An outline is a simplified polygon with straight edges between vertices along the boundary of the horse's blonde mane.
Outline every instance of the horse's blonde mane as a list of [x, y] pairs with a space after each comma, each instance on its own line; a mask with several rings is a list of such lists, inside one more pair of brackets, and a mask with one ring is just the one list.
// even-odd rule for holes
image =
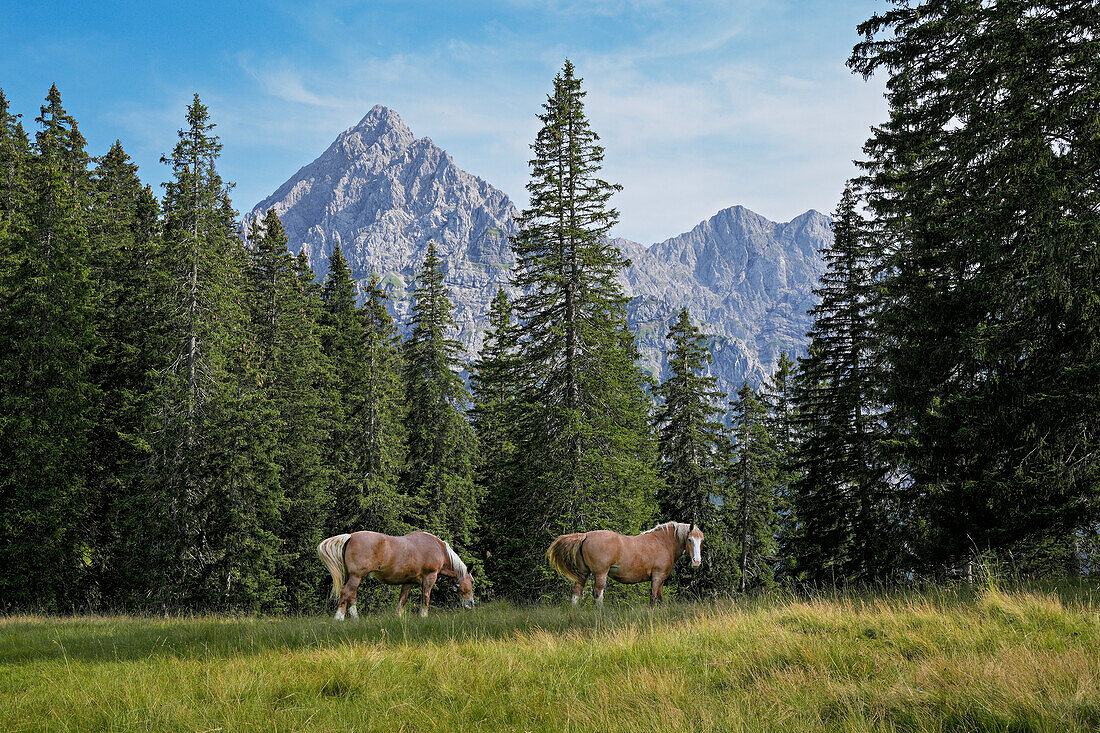
[[454, 551], [448, 543], [432, 533], [424, 532], [443, 544], [449, 562], [453, 571], [456, 573], [455, 578], [456, 582], [461, 580], [468, 572], [465, 564], [459, 556]]
[[686, 541], [690, 529], [690, 525], [682, 522], [669, 521], [661, 523], [642, 533], [645, 534], [651, 533], [671, 528], [675, 531], [675, 535], [678, 541], [682, 543]]

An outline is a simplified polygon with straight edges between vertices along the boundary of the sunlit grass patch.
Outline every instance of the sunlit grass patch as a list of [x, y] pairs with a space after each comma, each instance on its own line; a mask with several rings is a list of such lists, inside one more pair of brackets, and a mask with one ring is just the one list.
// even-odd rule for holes
[[604, 609], [490, 604], [470, 613], [440, 612], [427, 619], [374, 616], [341, 624], [322, 618], [74, 618], [12, 617], [0, 621], [0, 717], [6, 730], [474, 730], [957, 731], [1083, 731], [1100, 729], [1100, 617], [1091, 597], [991, 590], [925, 594], [785, 596], [650, 608], [626, 604]]

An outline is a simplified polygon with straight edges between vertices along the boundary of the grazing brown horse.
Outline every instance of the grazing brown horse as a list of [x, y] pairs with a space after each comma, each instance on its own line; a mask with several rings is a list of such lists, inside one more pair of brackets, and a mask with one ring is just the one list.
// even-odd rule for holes
[[317, 552], [333, 578], [332, 599], [338, 599], [335, 620], [344, 620], [345, 608], [352, 618], [357, 618], [356, 595], [361, 579], [368, 575], [385, 584], [402, 586], [396, 615], [402, 615], [403, 607], [412, 588], [419, 584], [423, 594], [420, 616], [427, 617], [431, 590], [439, 574], [452, 577], [466, 609], [474, 607], [472, 577], [465, 564], [446, 542], [430, 533], [415, 532], [399, 537], [367, 531], [328, 537], [318, 545]]
[[593, 595], [597, 604], [602, 606], [603, 592], [609, 577], [628, 585], [651, 580], [650, 604], [663, 600], [663, 583], [671, 572], [677, 557], [689, 551], [693, 568], [701, 564], [701, 544], [704, 538], [703, 532], [696, 526], [678, 522], [666, 522], [638, 535], [631, 536], [603, 530], [559, 536], [551, 545], [546, 554], [553, 567], [561, 574], [574, 582], [572, 600], [574, 606], [579, 600], [589, 575], [594, 575]]

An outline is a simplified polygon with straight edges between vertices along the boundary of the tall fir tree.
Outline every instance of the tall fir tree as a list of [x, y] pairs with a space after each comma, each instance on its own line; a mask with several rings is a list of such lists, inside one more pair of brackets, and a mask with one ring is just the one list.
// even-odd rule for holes
[[798, 405], [796, 400], [797, 364], [784, 349], [780, 354], [775, 370], [761, 391], [760, 397], [765, 404], [769, 415], [769, 430], [773, 438], [776, 452], [777, 468], [776, 510], [778, 518], [777, 537], [777, 552], [780, 564], [778, 572], [786, 581], [794, 576], [794, 539], [797, 523], [793, 502], [792, 488], [800, 476], [797, 460], [797, 452], [800, 442]]
[[743, 593], [750, 588], [768, 587], [773, 584], [777, 558], [776, 536], [778, 528], [778, 515], [776, 511], [776, 497], [778, 485], [778, 465], [774, 439], [769, 429], [768, 408], [753, 388], [746, 383], [738, 392], [738, 399], [732, 403], [731, 417], [734, 458], [728, 463], [725, 490], [722, 496], [726, 527], [734, 529], [737, 559], [738, 590]]
[[[716, 524], [717, 512], [712, 500], [718, 491], [721, 443], [726, 440], [720, 419], [724, 411], [719, 405], [725, 395], [717, 389], [717, 379], [706, 372], [712, 358], [706, 344], [706, 338], [691, 321], [688, 309], [682, 308], [666, 337], [673, 345], [666, 351], [670, 376], [654, 391], [662, 403], [655, 416], [659, 461], [659, 472], [664, 484], [657, 498], [661, 519], [687, 522], [700, 526], [707, 535], [710, 555], [728, 539]], [[675, 578], [674, 586], [696, 595], [717, 590], [725, 583], [709, 571], [719, 566], [712, 562], [700, 571], [689, 571], [689, 579]]]
[[152, 457], [146, 435], [155, 406], [156, 374], [165, 367], [167, 304], [162, 297], [168, 281], [160, 235], [159, 205], [151, 188], [141, 183], [135, 165], [117, 140], [106, 155], [98, 160], [92, 175], [94, 194], [94, 223], [89, 232], [94, 248], [93, 273], [98, 284], [97, 327], [101, 337], [92, 375], [99, 392], [98, 418], [91, 437], [96, 447], [94, 462], [89, 464], [89, 479], [94, 482], [90, 530], [94, 538], [89, 583], [100, 605], [108, 608], [131, 602], [136, 591], [133, 581], [146, 565], [143, 557], [126, 553], [127, 536], [134, 527], [144, 473]]
[[[20, 230], [26, 213], [24, 204], [29, 193], [27, 175], [31, 157], [30, 143], [18, 115], [11, 112], [9, 100], [0, 88], [0, 242], [7, 242], [8, 237], [14, 238]], [[13, 242], [10, 248], [6, 243], [1, 251], [6, 256], [14, 255], [15, 248]]]
[[516, 571], [507, 564], [522, 552], [522, 539], [511, 531], [514, 518], [521, 510], [511, 483], [518, 470], [515, 425], [523, 410], [521, 387], [518, 368], [516, 324], [513, 319], [513, 304], [502, 286], [491, 303], [484, 343], [472, 370], [470, 382], [473, 396], [471, 420], [480, 447], [477, 479], [483, 494], [479, 554], [485, 558], [485, 570], [490, 579], [509, 577]]
[[1100, 303], [1095, 296], [1100, 274], [1100, 149], [1096, 144], [1096, 120], [1100, 110], [1100, 8], [1092, 2], [908, 2], [898, 2], [859, 27], [865, 38], [854, 50], [848, 65], [863, 76], [885, 69], [890, 117], [867, 142], [864, 183], [884, 271], [884, 306], [877, 335], [885, 350], [887, 400], [898, 466], [905, 470], [906, 513], [922, 517], [926, 531], [913, 540], [919, 568], [932, 572], [963, 562], [977, 548], [1005, 548], [1029, 536], [1096, 525], [1100, 506]]
[[434, 243], [430, 242], [417, 279], [409, 336], [404, 345], [404, 379], [407, 410], [405, 420], [408, 449], [404, 478], [405, 488], [411, 499], [409, 522], [417, 528], [435, 533], [450, 542], [460, 552], [471, 547], [475, 539], [481, 497], [480, 486], [473, 480], [478, 447], [476, 438], [464, 412], [471, 398], [458, 372], [463, 366], [461, 344], [448, 335], [455, 326], [441, 262]]
[[571, 62], [566, 61], [539, 116], [542, 126], [532, 147], [529, 206], [520, 217], [520, 230], [512, 243], [517, 259], [513, 283], [525, 294], [517, 302], [525, 400], [531, 407], [517, 432], [517, 448], [526, 458], [522, 473], [514, 478], [515, 503], [526, 508], [513, 525], [513, 532], [529, 540], [529, 549], [509, 563], [518, 571], [506, 581], [525, 596], [537, 595], [553, 581], [541, 554], [557, 533], [605, 528], [630, 533], [650, 519], [652, 502], [658, 486], [655, 446], [649, 423], [652, 406], [644, 387], [648, 381], [635, 363], [636, 345], [626, 325], [624, 294], [616, 277], [628, 262], [606, 236], [619, 215], [608, 203], [618, 187], [598, 177], [604, 152], [585, 115], [580, 81]]
[[400, 482], [406, 459], [406, 443], [405, 422], [406, 396], [402, 374], [404, 369], [401, 339], [395, 323], [386, 306], [388, 297], [381, 287], [379, 278], [372, 275], [368, 282], [363, 310], [365, 328], [364, 365], [367, 369], [362, 392], [363, 405], [357, 421], [362, 447], [364, 490], [372, 515], [383, 516], [391, 512], [398, 516], [406, 514], [408, 501]]
[[324, 597], [321, 590], [324, 580], [316, 562], [315, 548], [325, 536], [330, 508], [322, 452], [327, 436], [322, 390], [326, 374], [320, 339], [319, 300], [311, 287], [313, 273], [290, 255], [286, 233], [273, 208], [255, 225], [250, 237], [250, 263], [248, 272], [252, 332], [258, 346], [260, 387], [276, 414], [274, 459], [278, 472], [278, 492], [284, 499], [276, 530], [282, 545], [276, 572], [290, 609], [301, 611], [316, 607]]
[[85, 142], [74, 119], [64, 109], [56, 86], [52, 86], [40, 113], [32, 151], [18, 123], [4, 105], [0, 112], [0, 159], [4, 200], [0, 234], [0, 397], [0, 527], [0, 595], [5, 606], [69, 611], [82, 603], [91, 539], [84, 530], [93, 506], [85, 469], [92, 457], [90, 439], [100, 397], [91, 373], [98, 345], [95, 323], [96, 290], [91, 270], [94, 257], [88, 232], [94, 206]]
[[326, 457], [329, 470], [334, 508], [330, 527], [332, 532], [347, 532], [365, 529], [391, 534], [403, 533], [408, 527], [404, 520], [407, 507], [404, 493], [395, 487], [404, 452], [401, 407], [394, 395], [400, 388], [400, 355], [397, 351], [397, 338], [387, 314], [378, 313], [378, 307], [384, 309], [377, 287], [373, 288], [366, 310], [357, 307], [356, 284], [340, 248], [336, 246], [330, 259], [329, 270], [322, 293], [324, 330], [323, 343], [332, 371], [328, 405], [330, 436]]
[[169, 293], [170, 362], [162, 377], [154, 442], [157, 462], [149, 474], [147, 525], [136, 537], [152, 564], [177, 569], [170, 582], [150, 577], [149, 600], [155, 606], [265, 610], [278, 607], [282, 594], [275, 572], [280, 543], [274, 532], [284, 501], [277, 482], [275, 419], [273, 404], [260, 389], [262, 349], [247, 327], [247, 250], [237, 233], [236, 214], [229, 201], [229, 189], [214, 167], [221, 150], [206, 108], [196, 95], [187, 112], [187, 123], [172, 154], [162, 159], [173, 168], [173, 180], [167, 183], [163, 206], [166, 256], [172, 277]]
[[827, 269], [815, 293], [822, 299], [812, 312], [811, 347], [797, 380], [796, 397], [804, 436], [797, 455], [797, 464], [803, 469], [793, 484], [792, 499], [797, 520], [792, 539], [797, 575], [811, 581], [862, 581], [885, 580], [902, 565], [900, 514], [882, 457], [882, 407], [874, 316], [879, 302], [874, 248], [865, 223], [857, 210], [858, 200], [855, 190], [846, 187], [833, 222], [834, 242], [824, 253]]

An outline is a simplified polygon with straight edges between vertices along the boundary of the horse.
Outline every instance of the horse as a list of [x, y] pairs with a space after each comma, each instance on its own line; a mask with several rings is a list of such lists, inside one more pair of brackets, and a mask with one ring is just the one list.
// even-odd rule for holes
[[352, 619], [358, 618], [356, 603], [357, 590], [363, 576], [370, 576], [383, 584], [403, 586], [396, 611], [398, 616], [403, 615], [403, 607], [413, 586], [420, 585], [422, 592], [421, 617], [427, 617], [431, 590], [440, 574], [452, 577], [465, 609], [472, 609], [474, 604], [472, 577], [465, 564], [448, 543], [430, 533], [418, 531], [399, 537], [368, 531], [360, 531], [349, 534], [342, 534], [327, 538], [318, 545], [317, 552], [333, 579], [331, 598], [338, 601], [335, 620], [344, 620], [345, 608]]
[[633, 584], [651, 580], [650, 605], [663, 600], [663, 583], [670, 573], [677, 558], [690, 549], [692, 567], [698, 567], [701, 562], [701, 544], [705, 536], [697, 526], [679, 522], [666, 522], [638, 535], [631, 536], [603, 530], [563, 535], [553, 541], [545, 554], [552, 565], [561, 575], [574, 582], [572, 600], [574, 606], [578, 603], [590, 574], [594, 576], [593, 595], [598, 606], [602, 606], [603, 592], [609, 576], [620, 583]]

